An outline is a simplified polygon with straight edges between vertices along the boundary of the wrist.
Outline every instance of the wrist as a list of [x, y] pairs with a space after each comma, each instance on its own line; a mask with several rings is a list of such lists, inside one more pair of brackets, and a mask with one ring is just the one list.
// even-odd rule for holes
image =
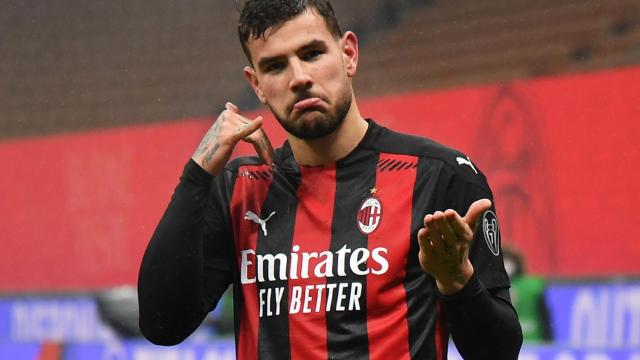
[[204, 156], [202, 155], [198, 157], [197, 158], [195, 155], [191, 157], [195, 164], [197, 164], [200, 168], [211, 176], [216, 176], [220, 174], [224, 168], [224, 163], [221, 167], [219, 164], [212, 164], [206, 161]]
[[469, 260], [467, 259], [459, 273], [452, 274], [451, 276], [436, 278], [436, 284], [438, 291], [444, 295], [453, 295], [457, 293], [462, 290], [469, 281], [473, 275], [474, 271], [473, 266]]
[[183, 176], [201, 185], [209, 185], [214, 177], [205, 170], [192, 158], [187, 162], [183, 171]]

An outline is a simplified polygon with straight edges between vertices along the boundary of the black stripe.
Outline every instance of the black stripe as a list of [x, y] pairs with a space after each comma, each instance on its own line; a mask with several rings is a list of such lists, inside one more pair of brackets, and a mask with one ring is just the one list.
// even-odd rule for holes
[[257, 173], [262, 180], [269, 180], [269, 174], [265, 171], [258, 171]]
[[[332, 228], [332, 236], [330, 250], [335, 253], [345, 246], [353, 251], [358, 248], [367, 248], [368, 241], [367, 236], [360, 232], [357, 225], [359, 209], [363, 201], [370, 196], [370, 189], [375, 186], [376, 176], [376, 166], [379, 160], [378, 156], [364, 157], [355, 164], [343, 167], [338, 166], [336, 172], [336, 189]], [[348, 283], [350, 289], [353, 283], [360, 283], [362, 287], [362, 294], [360, 298], [360, 310], [337, 312], [333, 309], [326, 313], [328, 359], [369, 359], [369, 347], [367, 325], [366, 275], [357, 275], [352, 272], [348, 264], [349, 255], [347, 253], [345, 270], [346, 276], [337, 276], [327, 279], [327, 284]], [[337, 260], [333, 265], [335, 274], [337, 274]], [[333, 298], [335, 302], [335, 293]]]
[[[234, 334], [235, 344], [239, 344], [240, 338], [240, 312], [235, 309], [244, 309], [244, 298], [241, 289], [240, 277], [237, 271], [236, 274], [233, 286], [234, 290], [233, 292], [234, 316]], [[236, 183], [239, 176], [237, 168], [231, 179], [227, 182], [226, 197], [225, 199], [227, 204], [232, 204], [232, 198]], [[227, 208], [228, 223], [227, 228], [229, 229], [233, 229], [229, 208]], [[240, 253], [236, 246], [235, 241], [233, 241], [234, 247], [234, 254]], [[238, 349], [236, 346], [235, 353], [238, 359]], [[235, 263], [236, 269], [239, 269], [239, 264]]]
[[433, 290], [435, 286], [434, 279], [429, 275], [425, 274], [419, 263], [418, 257], [419, 247], [417, 237], [418, 230], [423, 227], [423, 218], [428, 213], [433, 213], [436, 209], [436, 204], [441, 203], [445, 193], [444, 189], [435, 189], [438, 169], [430, 168], [425, 158], [420, 158], [417, 165], [416, 180], [413, 191], [412, 217], [410, 250], [405, 271], [406, 275], [404, 284], [406, 293], [406, 300], [408, 312], [409, 346], [412, 359], [435, 359], [436, 350], [435, 346], [436, 304], [436, 297]]
[[391, 159], [387, 159], [389, 158], [382, 160], [378, 162], [378, 167], [381, 167], [387, 163], [391, 161]]
[[404, 164], [404, 163], [399, 161], [396, 163], [387, 170], [390, 171], [391, 171], [398, 168]]
[[398, 161], [397, 160], [393, 160], [384, 165], [381, 169], [381, 171], [383, 171], [387, 170], [387, 169], [391, 164], [391, 166], [395, 165]]
[[408, 162], [406, 163], [401, 167], [396, 170], [405, 170], [410, 169], [413, 165], [414, 164]]
[[[267, 237], [259, 228], [256, 252], [257, 255], [276, 254], [285, 254], [289, 260], [292, 247], [296, 211], [298, 203], [296, 197], [298, 188], [300, 184], [300, 177], [288, 175], [288, 179], [279, 171], [273, 172], [273, 180], [266, 197], [260, 217], [265, 220], [273, 210], [277, 213], [267, 222]], [[291, 359], [288, 311], [288, 280], [269, 281], [266, 277], [264, 282], [257, 281], [258, 297], [261, 289], [272, 289], [272, 298], [274, 289], [284, 288], [280, 315], [264, 316], [259, 319], [258, 344], [258, 360], [274, 360]], [[276, 261], [275, 274], [279, 274], [280, 263]], [[292, 184], [292, 178], [298, 179]]]

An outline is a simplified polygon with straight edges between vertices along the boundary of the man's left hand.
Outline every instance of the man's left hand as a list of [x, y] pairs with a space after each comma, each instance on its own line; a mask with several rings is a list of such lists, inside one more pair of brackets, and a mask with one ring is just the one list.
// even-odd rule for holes
[[451, 295], [461, 290], [473, 274], [474, 270], [468, 256], [470, 245], [474, 235], [475, 223], [479, 216], [491, 207], [491, 201], [487, 199], [482, 199], [472, 203], [465, 216], [461, 217], [456, 211], [449, 209], [444, 212], [440, 211], [424, 216], [424, 227], [418, 231], [418, 239], [420, 247], [419, 260], [424, 270], [434, 276], [439, 291], [446, 295]]

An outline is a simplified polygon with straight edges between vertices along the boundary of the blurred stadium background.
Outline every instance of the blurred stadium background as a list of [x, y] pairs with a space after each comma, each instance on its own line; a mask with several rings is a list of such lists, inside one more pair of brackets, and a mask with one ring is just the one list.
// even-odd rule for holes
[[[139, 263], [147, 242], [170, 197], [182, 167], [224, 103], [231, 100], [249, 114], [264, 113], [240, 72], [245, 63], [235, 32], [236, 4], [233, 0], [150, 1], [146, 0], [80, 1], [2, 0], [0, 15], [0, 221], [0, 359], [74, 360], [79, 359], [234, 359], [231, 298], [226, 297], [197, 333], [177, 348], [156, 347], [141, 339], [137, 327], [136, 279]], [[361, 41], [361, 64], [355, 83], [363, 113], [394, 129], [426, 136], [468, 152], [489, 177], [502, 221], [502, 240], [513, 282], [512, 294], [526, 337], [521, 359], [588, 360], [640, 360], [640, 248], [636, 236], [640, 149], [640, 0], [335, 0], [334, 4], [343, 28], [356, 31]], [[272, 118], [266, 128], [274, 144], [281, 144], [285, 137]], [[250, 147], [240, 146], [238, 154], [252, 153]]]

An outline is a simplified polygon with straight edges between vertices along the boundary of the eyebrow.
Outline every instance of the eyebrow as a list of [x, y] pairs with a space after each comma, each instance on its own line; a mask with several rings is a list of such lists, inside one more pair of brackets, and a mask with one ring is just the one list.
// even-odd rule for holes
[[[298, 52], [307, 50], [315, 48], [319, 48], [326, 49], [326, 45], [325, 41], [321, 40], [313, 40], [296, 50], [296, 54]], [[265, 57], [259, 60], [258, 64], [258, 68], [263, 69], [272, 63], [282, 58], [284, 56], [274, 56], [272, 57]]]

